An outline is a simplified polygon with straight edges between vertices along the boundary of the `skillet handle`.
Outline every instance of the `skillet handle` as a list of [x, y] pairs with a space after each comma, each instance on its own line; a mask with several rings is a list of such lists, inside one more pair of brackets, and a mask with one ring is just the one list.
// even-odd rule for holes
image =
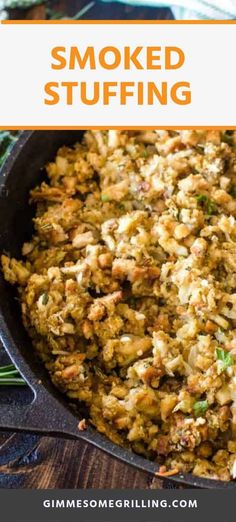
[[[30, 393], [28, 389], [23, 392], [22, 388], [9, 389], [10, 398], [6, 396], [9, 390], [6, 388], [0, 396], [0, 429], [5, 430], [22, 431], [46, 434], [54, 433], [61, 434], [69, 432], [68, 434], [75, 431], [75, 427], [77, 419], [66, 410], [64, 408], [46, 392], [38, 393]], [[31, 398], [31, 403], [25, 404], [23, 395]]]
[[[78, 417], [75, 415], [56, 399], [52, 396], [42, 387], [40, 390], [31, 388], [31, 391], [25, 388], [24, 393], [22, 388], [10, 388], [8, 398], [8, 389], [4, 390], [0, 397], [0, 430], [7, 430], [31, 432], [42, 434], [55, 434], [75, 437], [79, 437], [78, 423], [79, 421]], [[23, 395], [27, 397], [28, 401], [25, 405]], [[29, 396], [31, 400], [29, 403]]]
[[78, 429], [78, 415], [74, 414], [65, 404], [48, 391], [46, 387], [39, 381], [31, 367], [16, 345], [6, 324], [0, 313], [0, 340], [13, 364], [14, 364], [25, 381], [29, 388], [12, 387], [7, 389], [0, 387], [0, 429], [4, 430], [23, 431], [45, 434], [58, 434], [66, 436], [79, 437], [85, 438]]
[[76, 438], [84, 438], [78, 427], [79, 420], [78, 415], [72, 412], [67, 405], [55, 397], [36, 378], [30, 367], [20, 354], [18, 354], [17, 363], [14, 363], [14, 358], [8, 353], [10, 357], [28, 386], [24, 387], [0, 387], [0, 430], [32, 432], [44, 435], [58, 435]]

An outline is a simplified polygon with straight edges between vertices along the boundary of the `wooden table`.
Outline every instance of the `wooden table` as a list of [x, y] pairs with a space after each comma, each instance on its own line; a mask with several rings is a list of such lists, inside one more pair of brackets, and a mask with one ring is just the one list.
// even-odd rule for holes
[[[17, 433], [0, 433], [0, 488], [130, 488], [157, 489], [163, 487], [162, 481], [146, 473], [138, 471], [125, 464], [121, 463], [89, 445], [82, 442]], [[88, 19], [168, 19], [173, 17], [168, 9], [161, 9], [141, 7], [137, 8], [117, 3], [110, 3], [94, 2], [93, 6], [81, 17]], [[90, 2], [89, 0], [58, 0], [50, 2], [50, 7], [56, 12], [72, 17]], [[13, 10], [10, 14], [10, 18], [44, 19], [49, 16], [47, 7], [43, 4], [26, 11]], [[1, 349], [0, 354], [0, 363], [6, 357]], [[164, 487], [171, 487], [168, 483], [165, 483]], [[2, 389], [0, 395], [0, 405], [1, 399]]]

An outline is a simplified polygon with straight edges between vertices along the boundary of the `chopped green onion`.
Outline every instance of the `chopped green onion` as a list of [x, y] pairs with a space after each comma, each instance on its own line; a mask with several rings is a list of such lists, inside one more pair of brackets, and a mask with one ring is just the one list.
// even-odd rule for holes
[[44, 292], [42, 295], [42, 305], [44, 305], [44, 306], [48, 303], [49, 297], [47, 292]]
[[203, 203], [201, 202], [206, 202], [208, 198], [207, 197], [206, 195], [197, 195], [196, 198], [198, 202]]
[[220, 348], [217, 348], [216, 351], [217, 358], [220, 362], [220, 366], [222, 371], [226, 370], [226, 369], [234, 364], [234, 361], [230, 353]]
[[108, 202], [109, 200], [109, 196], [105, 194], [102, 194], [101, 196], [101, 200], [104, 202]]
[[199, 203], [202, 204], [203, 207], [206, 211], [208, 215], [211, 215], [215, 213], [217, 209], [217, 208], [213, 201], [208, 198], [208, 196], [204, 195], [197, 195], [196, 198]]
[[198, 401], [194, 404], [193, 408], [195, 416], [197, 417], [201, 416], [205, 414], [208, 408], [208, 401], [206, 400], [202, 400], [204, 401]]

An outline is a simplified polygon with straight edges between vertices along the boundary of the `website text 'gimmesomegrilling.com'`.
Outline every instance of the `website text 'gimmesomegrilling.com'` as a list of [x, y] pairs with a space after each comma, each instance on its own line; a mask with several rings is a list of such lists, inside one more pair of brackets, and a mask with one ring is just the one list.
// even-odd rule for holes
[[185, 498], [177, 499], [179, 498], [167, 499], [168, 498], [154, 499], [130, 499], [120, 498], [114, 499], [110, 498], [90, 499], [72, 499], [64, 498], [62, 499], [55, 498], [51, 499], [43, 499], [43, 507], [53, 509], [93, 509], [104, 510], [118, 508], [116, 509], [133, 510], [147, 510], [151, 509], [154, 510], [175, 508], [182, 509], [197, 509], [198, 505], [198, 500], [195, 498]]
[[114, 489], [85, 489], [71, 490], [67, 489], [61, 490], [0, 490], [0, 500], [2, 512], [6, 511], [8, 515], [7, 522], [56, 522], [115, 522], [190, 522], [198, 522], [207, 518], [210, 511], [215, 522], [231, 522], [235, 501], [234, 489], [176, 489], [149, 489], [142, 490], [138, 489], [133, 490], [127, 489], [120, 490]]

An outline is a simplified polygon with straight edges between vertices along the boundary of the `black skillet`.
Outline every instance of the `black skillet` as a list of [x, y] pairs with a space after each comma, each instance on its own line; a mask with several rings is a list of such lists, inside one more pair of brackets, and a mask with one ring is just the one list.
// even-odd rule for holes
[[[0, 391], [0, 429], [15, 430], [82, 439], [93, 444], [115, 457], [139, 469], [152, 473], [157, 471], [156, 464], [114, 444], [90, 426], [84, 431], [78, 431], [78, 417], [68, 403], [51, 383], [41, 363], [35, 358], [30, 341], [22, 325], [19, 307], [14, 290], [10, 285], [5, 283], [0, 272], [0, 338], [11, 359], [29, 385], [30, 391], [27, 395], [27, 401], [22, 401], [23, 388], [16, 388], [9, 391], [9, 400], [1, 400], [2, 395]], [[12, 150], [0, 173], [0, 252], [8, 252], [13, 256], [20, 257], [22, 243], [29, 238], [32, 232], [32, 219], [33, 211], [28, 204], [29, 190], [42, 180], [43, 174], [42, 169], [47, 162], [53, 159], [58, 148], [62, 145], [71, 145], [82, 138], [83, 131], [31, 131], [22, 133]], [[235, 488], [236, 483], [210, 480], [199, 478], [189, 474], [179, 474], [170, 479], [174, 482], [192, 487], [207, 488], [221, 488], [230, 489]]]

